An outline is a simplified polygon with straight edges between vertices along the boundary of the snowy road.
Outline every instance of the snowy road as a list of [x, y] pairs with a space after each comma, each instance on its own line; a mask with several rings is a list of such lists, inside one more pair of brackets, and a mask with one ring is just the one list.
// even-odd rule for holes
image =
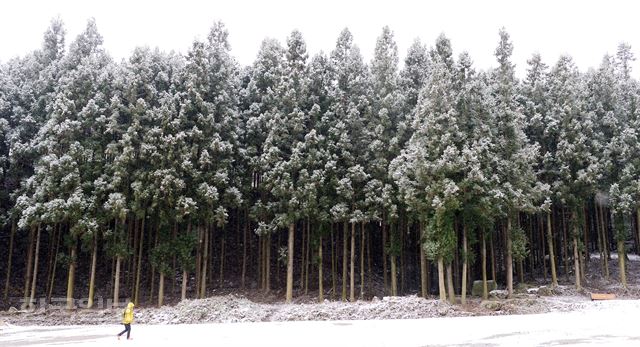
[[124, 346], [172, 346], [176, 347], [215, 346], [258, 346], [262, 347], [339, 346], [393, 347], [410, 346], [634, 346], [640, 345], [640, 330], [637, 323], [637, 316], [640, 311], [640, 301], [613, 301], [595, 304], [587, 310], [578, 312], [512, 316], [441, 318], [414, 320], [296, 322], [242, 323], [185, 325], [133, 325], [132, 341], [117, 341], [115, 336], [122, 326], [117, 326], [7, 327], [0, 327], [0, 346], [48, 346], [71, 345], [112, 346], [116, 344]]

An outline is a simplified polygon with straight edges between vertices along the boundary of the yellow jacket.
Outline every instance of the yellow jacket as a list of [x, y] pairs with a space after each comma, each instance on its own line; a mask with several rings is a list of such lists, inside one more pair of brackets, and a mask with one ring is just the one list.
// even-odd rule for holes
[[125, 324], [130, 324], [133, 322], [134, 312], [133, 313], [134, 304], [131, 302], [129, 302], [126, 308], [123, 313], [123, 318], [122, 323]]

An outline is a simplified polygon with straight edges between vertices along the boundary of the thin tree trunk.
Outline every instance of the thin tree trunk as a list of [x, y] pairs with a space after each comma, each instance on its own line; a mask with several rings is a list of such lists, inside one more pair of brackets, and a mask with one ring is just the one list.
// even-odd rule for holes
[[365, 267], [365, 229], [364, 222], [361, 222], [361, 231], [360, 264], [360, 299], [364, 299]]
[[97, 258], [97, 250], [98, 246], [97, 233], [96, 233], [93, 238], [92, 254], [91, 267], [89, 287], [89, 295], [88, 299], [87, 308], [91, 309], [94, 303], [95, 281], [96, 268]]
[[319, 239], [318, 252], [318, 278], [319, 298], [319, 302], [323, 302], [324, 298], [323, 277], [323, 239], [321, 235]]
[[355, 244], [355, 222], [351, 222], [351, 238], [350, 243], [351, 241], [350, 266], [350, 270], [349, 274], [350, 280], [350, 301], [353, 302], [355, 301]]
[[578, 236], [574, 235], [573, 240], [574, 263], [575, 281], [576, 289], [580, 291], [582, 287], [581, 285], [581, 281], [579, 259], [578, 246], [577, 237]]
[[199, 298], [202, 299], [206, 296], [207, 282], [207, 268], [209, 260], [209, 230], [207, 226], [204, 226], [204, 230], [203, 251], [201, 264], [201, 268], [200, 285], [201, 285], [199, 293]]
[[588, 268], [590, 258], [589, 239], [589, 226], [587, 218], [588, 210], [585, 203], [583, 206], [583, 218], [584, 228], [583, 232], [584, 240], [584, 254], [581, 274], [582, 274], [584, 280], [587, 280], [584, 277]]
[[219, 287], [222, 288], [224, 283], [224, 279], [225, 247], [225, 233], [223, 230], [221, 233], [221, 246], [219, 270]]
[[507, 251], [505, 268], [506, 272], [507, 284], [508, 297], [511, 298], [513, 294], [513, 259], [512, 250], [511, 227], [511, 217], [510, 214], [507, 218], [506, 237], [506, 253]]
[[188, 271], [183, 269], [182, 283], [181, 290], [181, 301], [184, 301], [186, 298], [187, 287], [188, 279]]
[[427, 298], [428, 294], [427, 272], [427, 268], [426, 257], [423, 248], [423, 243], [425, 236], [425, 230], [422, 220], [419, 225], [420, 231], [418, 246], [419, 257], [420, 263], [420, 272], [421, 290], [421, 294], [423, 298]]
[[447, 289], [449, 297], [449, 302], [453, 304], [455, 304], [455, 294], [454, 287], [453, 274], [452, 263], [450, 260], [446, 265], [447, 287]]
[[549, 259], [551, 272], [552, 282], [552, 287], [557, 287], [558, 283], [555, 258], [554, 249], [552, 230], [551, 211], [547, 215], [547, 240], [549, 252]]
[[265, 288], [267, 293], [269, 293], [271, 288], [271, 272], [270, 274], [271, 268], [271, 235], [270, 233], [267, 237], [266, 242], [266, 260], [265, 264], [266, 282], [266, 286]]
[[446, 296], [445, 282], [444, 267], [444, 261], [442, 256], [439, 256], [437, 261], [438, 263], [438, 271], [439, 293], [439, 298], [441, 301], [445, 301], [447, 297]]
[[[129, 274], [127, 282], [128, 283], [127, 287], [129, 288], [128, 293], [135, 293], [135, 276], [137, 272], [138, 261], [137, 260], [137, 254], [136, 250], [138, 250], [139, 235], [140, 231], [138, 219], [135, 215], [136, 214], [132, 214], [133, 224], [132, 229], [133, 227], [133, 238], [132, 257], [131, 262], [132, 266], [132, 270]], [[133, 297], [129, 298], [133, 300]]]
[[[399, 269], [400, 277], [400, 286], [399, 291], [396, 293], [400, 295], [404, 294], [405, 284], [405, 278], [406, 272], [405, 263], [406, 265], [405, 258], [404, 246], [405, 238], [405, 232], [403, 230], [408, 227], [408, 223], [402, 218], [403, 223], [402, 228], [399, 228], [400, 232], [399, 234], [400, 238], [400, 257], [399, 255], [400, 263]], [[405, 231], [408, 232], [408, 229]]]
[[[152, 265], [151, 268], [150, 289], [149, 302], [152, 302], [154, 297], [155, 288], [156, 282], [156, 267]], [[160, 228], [159, 221], [155, 223], [155, 229], [154, 236], [153, 247], [149, 247], [149, 249], [153, 249], [157, 247], [159, 244], [159, 240]]]
[[545, 282], [547, 282], [548, 274], [547, 267], [546, 254], [545, 237], [545, 224], [542, 219], [542, 215], [537, 215], [538, 218], [537, 223], [538, 221], [539, 236], [540, 240], [539, 245], [540, 251], [539, 256], [540, 254], [539, 260], [541, 261], [543, 269], [543, 277]]
[[306, 295], [308, 294], [309, 280], [310, 255], [311, 253], [310, 245], [311, 231], [311, 227], [309, 222], [307, 219], [306, 226], [306, 230], [307, 236], [306, 241], [304, 247], [306, 248], [305, 255], [305, 266], [304, 273], [305, 273], [304, 280], [305, 278], [304, 285], [304, 294]]
[[245, 288], [247, 263], [247, 247], [248, 225], [249, 222], [248, 217], [248, 213], [246, 207], [245, 210], [245, 221], [243, 231], [243, 249], [241, 279], [241, 287], [244, 291]]
[[491, 266], [492, 280], [497, 281], [496, 257], [495, 250], [493, 235], [494, 234], [490, 234], [489, 236], [490, 240], [490, 247], [489, 251], [490, 251], [491, 262]]
[[69, 266], [67, 286], [67, 309], [70, 310], [74, 308], [74, 301], [73, 297], [75, 278], [76, 260], [76, 256], [77, 252], [76, 250], [77, 246], [75, 240], [74, 241], [71, 247], [71, 260]]
[[52, 294], [56, 276], [57, 260], [62, 231], [62, 226], [58, 224], [58, 234], [57, 232], [55, 251], [53, 258], [53, 263], [49, 284], [47, 295], [47, 303], [50, 303], [51, 301]]
[[636, 226], [638, 238], [639, 243], [638, 246], [638, 252], [640, 255], [640, 207], [637, 207], [636, 210]]
[[384, 220], [384, 216], [383, 215], [382, 228], [382, 251], [381, 256], [382, 254], [383, 268], [384, 293], [385, 294], [388, 292], [389, 286], [388, 272], [387, 261], [387, 226]]
[[306, 231], [306, 227], [307, 227], [305, 223], [302, 223], [302, 237], [300, 251], [301, 251], [300, 262], [300, 282], [299, 286], [301, 289], [304, 288], [305, 278], [305, 272], [306, 268], [305, 264], [306, 258], [305, 251], [306, 253], [306, 235], [307, 237]]
[[467, 267], [468, 263], [467, 258], [468, 260], [467, 253], [468, 253], [467, 246], [467, 224], [463, 222], [462, 234], [463, 232], [463, 252], [462, 257], [463, 255], [462, 273], [461, 278], [462, 276], [461, 291], [461, 304], [464, 305], [466, 304], [467, 280]]
[[607, 215], [604, 214], [604, 209], [602, 206], [600, 210], [601, 216], [602, 230], [603, 236], [602, 234], [603, 240], [604, 263], [605, 269], [605, 281], [609, 281], [610, 274], [609, 273], [609, 267], [608, 263], [610, 254], [609, 249], [608, 226], [607, 219]]
[[561, 218], [563, 230], [563, 250], [564, 258], [563, 256], [564, 264], [564, 270], [566, 279], [569, 280], [569, 257], [568, 238], [567, 231], [566, 218], [564, 210], [562, 207], [561, 212]]
[[343, 246], [342, 269], [342, 300], [346, 302], [347, 296], [347, 284], [348, 266], [347, 262], [348, 252], [348, 226], [347, 222], [344, 222], [343, 227]]
[[113, 305], [114, 307], [118, 307], [119, 303], [119, 293], [120, 275], [121, 257], [117, 255], [116, 260], [115, 271], [114, 284], [113, 301]]
[[210, 234], [208, 240], [208, 254], [207, 275], [207, 287], [213, 287], [215, 278], [214, 273], [215, 266], [214, 265], [215, 260], [214, 251], [215, 251], [214, 246], [216, 232], [215, 223], [209, 223], [209, 227], [210, 231], [208, 231]]
[[625, 260], [626, 255], [624, 241], [622, 240], [618, 240], [617, 242], [618, 254], [618, 258], [620, 278], [620, 282], [625, 290], [627, 287], [626, 271]]
[[35, 232], [35, 227], [32, 226], [30, 229], [28, 245], [27, 260], [27, 271], [25, 275], [24, 289], [23, 294], [25, 307], [29, 307], [29, 301], [30, 293], [29, 293], [32, 275], [33, 265], [33, 252]]
[[374, 291], [372, 283], [373, 274], [372, 269], [372, 259], [371, 250], [373, 243], [372, 241], [373, 235], [371, 232], [367, 238], [367, 267], [368, 285], [369, 291], [373, 293]]
[[37, 234], [36, 239], [35, 252], [33, 268], [33, 276], [31, 286], [31, 290], [29, 302], [29, 307], [35, 304], [35, 296], [37, 280], [38, 271], [39, 253], [40, 244], [41, 230], [41, 225], [39, 224], [37, 228]]
[[[58, 224], [54, 222], [53, 228], [49, 237], [49, 243], [47, 259], [46, 266], [46, 278], [44, 287], [45, 295], [46, 297], [49, 292], [49, 283], [51, 283], [52, 270], [54, 263], [54, 251], [56, 250], [56, 246], [57, 234], [58, 234], [57, 229]], [[48, 304], [50, 303], [47, 299], [46, 303]]]
[[164, 293], [164, 279], [165, 275], [163, 271], [160, 271], [159, 274], [159, 283], [158, 300], [158, 304], [157, 302], [158, 307], [161, 307], [163, 305]]
[[137, 305], [139, 304], [140, 280], [141, 280], [142, 258], [144, 246], [144, 239], [145, 227], [146, 213], [143, 213], [140, 229], [140, 235], [138, 255], [137, 259], [138, 263], [136, 269], [136, 275], [134, 295], [134, 304]]
[[286, 302], [290, 303], [292, 299], [293, 279], [294, 245], [294, 240], [295, 224], [291, 222], [289, 226], [288, 241], [288, 248], [287, 271], [286, 294]]
[[487, 260], [486, 239], [484, 233], [484, 229], [482, 229], [482, 233], [481, 237], [482, 241], [481, 254], [482, 270], [483, 292], [482, 296], [483, 300], [487, 300], [488, 299], [488, 295], [487, 272]]
[[394, 229], [398, 226], [395, 224], [389, 227], [389, 247], [390, 270], [390, 274], [391, 286], [390, 288], [391, 296], [398, 296], [397, 265], [397, 257], [395, 253], [395, 249], [396, 237], [397, 233]]
[[9, 247], [9, 251], [7, 263], [7, 267], [3, 298], [4, 298], [5, 302], [8, 298], [9, 288], [11, 275], [12, 265], [12, 260], [14, 244], [14, 239], [16, 228], [16, 224], [13, 220], [10, 236]]
[[197, 234], [198, 236], [197, 241], [198, 241], [197, 245], [195, 263], [195, 298], [199, 298], [201, 278], [202, 271], [201, 270], [202, 257], [203, 249], [202, 251], [203, 237], [204, 237], [203, 233], [203, 229], [200, 225], [196, 225]]
[[335, 299], [337, 295], [337, 262], [336, 241], [334, 235], [333, 222], [331, 228], [331, 258], [332, 264], [331, 262], [331, 267], [332, 291], [331, 289], [332, 294], [332, 298]]

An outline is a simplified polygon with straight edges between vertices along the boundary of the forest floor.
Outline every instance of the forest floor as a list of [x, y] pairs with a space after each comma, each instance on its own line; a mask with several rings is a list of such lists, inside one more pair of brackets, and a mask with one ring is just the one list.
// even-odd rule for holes
[[[273, 296], [265, 296], [254, 291], [241, 295], [228, 293], [197, 300], [186, 300], [173, 305], [135, 308], [135, 324], [177, 324], [292, 321], [326, 321], [416, 319], [440, 317], [496, 316], [505, 315], [579, 311], [601, 307], [602, 303], [590, 301], [590, 293], [613, 293], [621, 302], [632, 299], [640, 299], [640, 256], [630, 254], [627, 271], [629, 285], [626, 290], [618, 283], [617, 256], [611, 255], [609, 281], [605, 280], [601, 274], [600, 260], [594, 255], [588, 265], [588, 274], [582, 290], [577, 291], [564, 275], [560, 276], [560, 286], [553, 289], [543, 285], [544, 280], [529, 281], [528, 285], [518, 285], [516, 294], [507, 300], [505, 290], [492, 291], [489, 300], [484, 301], [477, 297], [469, 296], [465, 305], [442, 302], [434, 298], [425, 299], [414, 295], [409, 296], [374, 298], [370, 300], [359, 300], [355, 302], [329, 301], [318, 302], [314, 296], [297, 296], [293, 303], [287, 304]], [[119, 323], [122, 309], [78, 309], [70, 311], [59, 308], [41, 308], [22, 310], [15, 308], [0, 312], [0, 326], [104, 325]]]

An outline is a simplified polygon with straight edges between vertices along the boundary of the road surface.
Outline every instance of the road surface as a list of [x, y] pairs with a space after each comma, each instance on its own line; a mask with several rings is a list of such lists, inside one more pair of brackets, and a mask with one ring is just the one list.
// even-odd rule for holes
[[184, 347], [209, 346], [310, 347], [314, 346], [331, 347], [343, 346], [356, 347], [490, 346], [640, 346], [640, 329], [637, 322], [638, 301], [617, 301], [609, 304], [578, 312], [482, 317], [461, 317], [406, 320], [290, 322], [240, 323], [176, 325], [132, 325], [132, 341], [117, 340], [116, 335], [123, 327], [118, 325], [100, 326], [58, 326], [42, 327], [6, 326], [0, 327], [0, 346], [14, 347], [27, 346], [59, 346], [63, 345], [82, 346], [161, 346]]

